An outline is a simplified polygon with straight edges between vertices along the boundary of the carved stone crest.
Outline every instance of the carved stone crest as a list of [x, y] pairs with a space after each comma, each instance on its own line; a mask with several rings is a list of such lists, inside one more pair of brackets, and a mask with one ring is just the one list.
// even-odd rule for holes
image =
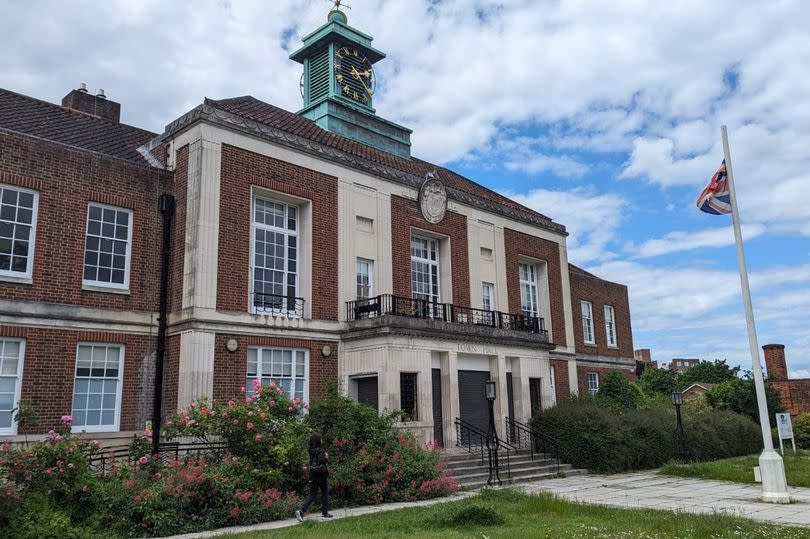
[[421, 214], [426, 221], [433, 224], [437, 224], [443, 220], [445, 216], [447, 207], [447, 192], [435, 170], [427, 173], [419, 191], [418, 204]]

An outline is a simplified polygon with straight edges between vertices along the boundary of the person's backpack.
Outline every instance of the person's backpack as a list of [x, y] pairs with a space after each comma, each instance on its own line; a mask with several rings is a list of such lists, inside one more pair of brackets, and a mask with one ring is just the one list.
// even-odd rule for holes
[[325, 463], [321, 457], [322, 449], [319, 449], [311, 455], [310, 462], [310, 473], [316, 476], [321, 476], [325, 474], [327, 470]]

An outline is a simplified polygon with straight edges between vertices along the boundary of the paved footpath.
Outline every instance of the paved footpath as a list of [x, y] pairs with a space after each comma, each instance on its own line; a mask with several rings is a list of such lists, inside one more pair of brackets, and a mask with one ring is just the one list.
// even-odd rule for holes
[[[680, 510], [692, 513], [724, 512], [756, 520], [778, 524], [810, 527], [810, 488], [789, 488], [795, 503], [783, 505], [758, 502], [761, 486], [718, 481], [683, 478], [659, 475], [654, 472], [640, 472], [631, 474], [573, 476], [568, 478], [548, 479], [514, 486], [527, 493], [549, 492], [571, 501], [628, 508], [651, 508], [667, 510]], [[345, 518], [406, 508], [427, 506], [461, 499], [478, 494], [473, 491], [459, 493], [443, 498], [414, 502], [394, 503], [332, 510], [335, 520]], [[175, 538], [200, 539], [230, 534], [285, 528], [299, 524], [294, 518], [247, 526], [233, 527], [177, 536]], [[307, 517], [307, 520], [321, 521], [320, 516], [317, 512]]]
[[759, 501], [761, 486], [719, 481], [687, 478], [659, 475], [654, 472], [639, 472], [629, 474], [607, 475], [589, 475], [540, 481], [517, 486], [526, 493], [550, 492], [571, 501], [628, 508], [650, 508], [668, 510], [680, 510], [692, 513], [704, 513], [723, 512], [755, 520], [777, 524], [810, 527], [810, 488], [789, 487], [793, 504], [772, 504]]

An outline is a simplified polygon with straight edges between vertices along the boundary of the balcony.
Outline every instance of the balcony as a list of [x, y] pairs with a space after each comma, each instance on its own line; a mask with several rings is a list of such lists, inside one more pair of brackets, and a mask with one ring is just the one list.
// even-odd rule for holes
[[411, 329], [413, 333], [425, 333], [430, 336], [436, 332], [445, 332], [461, 338], [466, 336], [483, 339], [505, 337], [552, 347], [549, 341], [549, 334], [545, 328], [543, 318], [473, 308], [446, 303], [431, 302], [426, 300], [385, 294], [370, 298], [347, 302], [347, 319], [355, 330], [384, 326], [396, 326], [402, 329]]
[[277, 317], [302, 318], [304, 313], [304, 299], [297, 297], [273, 294], [257, 293], [253, 293], [252, 312], [255, 314], [263, 314]]

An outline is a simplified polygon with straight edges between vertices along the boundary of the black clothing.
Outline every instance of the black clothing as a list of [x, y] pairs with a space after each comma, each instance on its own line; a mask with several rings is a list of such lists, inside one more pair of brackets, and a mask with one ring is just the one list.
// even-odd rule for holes
[[309, 496], [305, 501], [301, 508], [301, 513], [304, 514], [314, 502], [316, 498], [319, 487], [321, 491], [321, 511], [323, 515], [328, 515], [328, 480], [326, 475], [310, 479], [310, 491]]
[[301, 513], [304, 514], [307, 510], [315, 501], [319, 487], [321, 491], [321, 507], [323, 516], [328, 514], [328, 472], [327, 463], [328, 459], [325, 453], [321, 447], [310, 447], [309, 454], [310, 460], [309, 471], [310, 493], [301, 508]]

